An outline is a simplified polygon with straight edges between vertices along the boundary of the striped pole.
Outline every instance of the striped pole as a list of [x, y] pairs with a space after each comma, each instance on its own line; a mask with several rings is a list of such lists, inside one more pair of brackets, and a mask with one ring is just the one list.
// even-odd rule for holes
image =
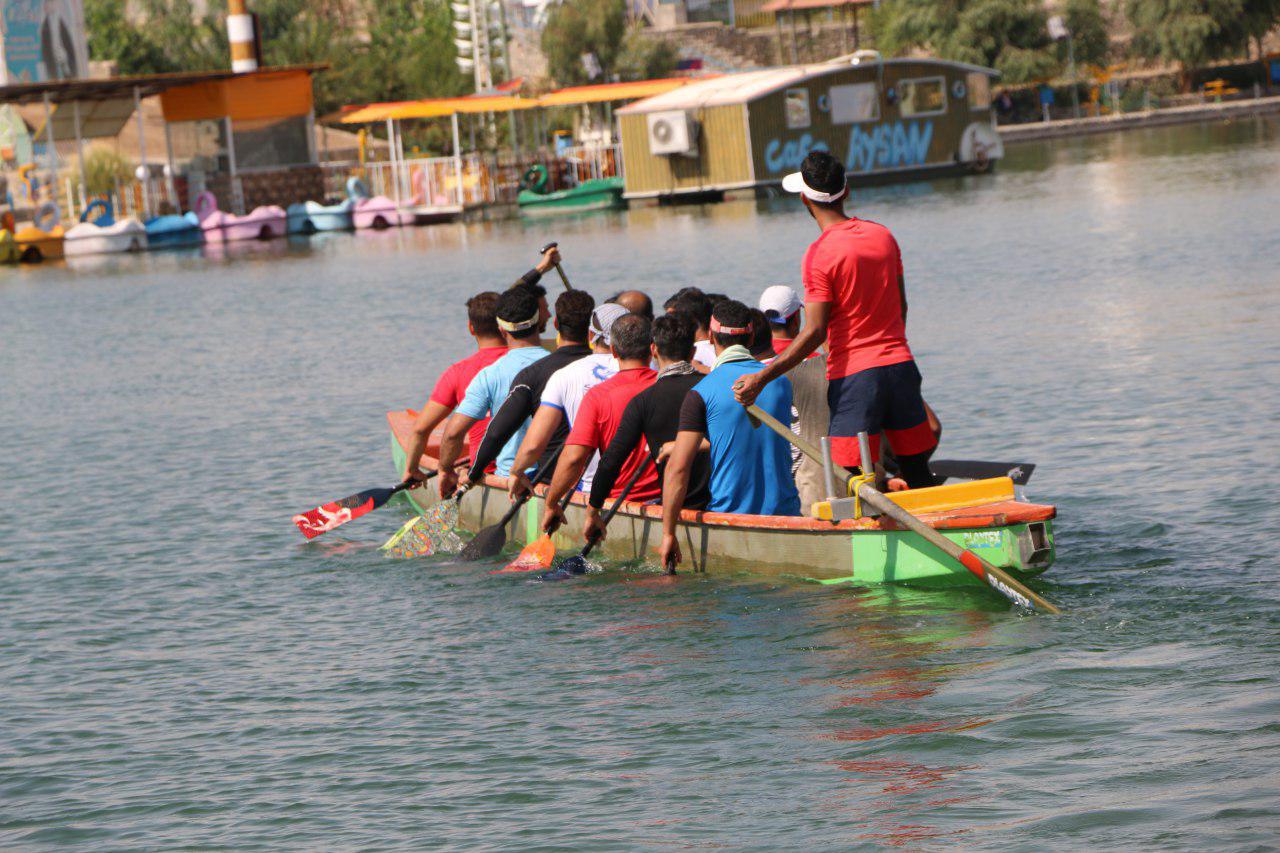
[[228, 0], [227, 26], [233, 71], [239, 73], [257, 70], [258, 66], [255, 44], [254, 23], [252, 15], [248, 14], [244, 0]]

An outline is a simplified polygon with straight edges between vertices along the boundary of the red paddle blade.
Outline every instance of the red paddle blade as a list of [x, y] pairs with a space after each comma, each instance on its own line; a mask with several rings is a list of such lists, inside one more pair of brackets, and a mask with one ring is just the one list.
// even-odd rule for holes
[[395, 492], [391, 489], [371, 489], [350, 496], [341, 500], [324, 504], [310, 511], [296, 515], [292, 519], [302, 534], [309, 540], [362, 516], [386, 503]]
[[526, 546], [515, 559], [504, 568], [492, 571], [490, 574], [538, 571], [548, 569], [554, 560], [556, 552], [555, 546], [549, 536], [545, 535]]

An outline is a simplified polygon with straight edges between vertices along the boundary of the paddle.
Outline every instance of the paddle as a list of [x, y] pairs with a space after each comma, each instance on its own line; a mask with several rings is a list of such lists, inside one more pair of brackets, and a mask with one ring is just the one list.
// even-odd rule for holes
[[[501, 551], [507, 540], [506, 528], [518, 512], [533, 495], [532, 488], [514, 502], [510, 508], [498, 522], [479, 531], [476, 536], [465, 545], [459, 555], [459, 560], [474, 561], [494, 556]], [[536, 486], [544, 477], [548, 471], [553, 469], [563, 448], [563, 444], [536, 472], [531, 482], [531, 486]]]
[[[555, 262], [554, 266], [567, 291], [574, 289], [567, 278], [559, 262]], [[543, 254], [552, 249], [558, 247], [558, 242], [551, 242], [542, 247], [539, 254]]]
[[[545, 580], [559, 580], [575, 575], [585, 574], [587, 570], [586, 558], [597, 544], [602, 540], [604, 536], [597, 536], [586, 543], [579, 553], [563, 560], [559, 566], [541, 576]], [[646, 469], [646, 464], [640, 464], [628, 480], [618, 497], [603, 517], [601, 523], [606, 528], [632, 490], [641, 475]]]
[[[547, 569], [551, 566], [556, 555], [556, 549], [550, 534], [544, 533], [534, 541], [525, 546], [517, 556], [503, 568], [491, 571], [490, 574], [525, 572]], [[560, 502], [560, 508], [562, 513], [573, 497], [573, 490], [568, 490]]]
[[1037, 466], [1032, 463], [1003, 462], [970, 460], [932, 460], [929, 464], [932, 473], [938, 478], [985, 479], [1007, 476], [1017, 485], [1025, 486]]
[[[960, 547], [904, 509], [866, 482], [858, 484], [857, 496], [866, 504], [934, 545], [1010, 601], [1020, 606], [1052, 614], [1061, 613], [1057, 607], [1027, 587], [1008, 573], [975, 554]], [[819, 463], [824, 462], [820, 452], [755, 404], [745, 407], [753, 424], [763, 423], [802, 452]], [[834, 466], [847, 480], [852, 478], [853, 474], [838, 466]]]
[[403, 482], [391, 488], [383, 488], [371, 489], [356, 493], [338, 501], [323, 504], [310, 511], [293, 516], [292, 520], [307, 539], [312, 539], [383, 506], [397, 493], [434, 477], [438, 472], [433, 470], [425, 475], [423, 480], [415, 482]]

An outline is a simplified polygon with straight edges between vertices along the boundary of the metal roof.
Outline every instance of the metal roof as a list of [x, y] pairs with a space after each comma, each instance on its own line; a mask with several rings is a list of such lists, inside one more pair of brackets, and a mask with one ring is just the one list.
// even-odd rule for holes
[[900, 64], [931, 64], [999, 76], [996, 70], [979, 66], [930, 58], [905, 58], [905, 59], [871, 60], [854, 65], [845, 61], [781, 67], [727, 74], [720, 77], [700, 80], [682, 88], [633, 103], [618, 110], [619, 115], [648, 113], [671, 110], [686, 110], [745, 103], [751, 101], [806, 80], [854, 68], [868, 68]]

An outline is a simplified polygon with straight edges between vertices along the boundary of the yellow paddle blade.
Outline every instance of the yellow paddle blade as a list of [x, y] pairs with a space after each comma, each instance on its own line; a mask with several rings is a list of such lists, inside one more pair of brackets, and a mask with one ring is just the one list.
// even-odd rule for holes
[[512, 562], [502, 569], [492, 571], [491, 574], [535, 571], [544, 570], [550, 567], [557, 553], [554, 544], [549, 536], [544, 535], [526, 546]]

